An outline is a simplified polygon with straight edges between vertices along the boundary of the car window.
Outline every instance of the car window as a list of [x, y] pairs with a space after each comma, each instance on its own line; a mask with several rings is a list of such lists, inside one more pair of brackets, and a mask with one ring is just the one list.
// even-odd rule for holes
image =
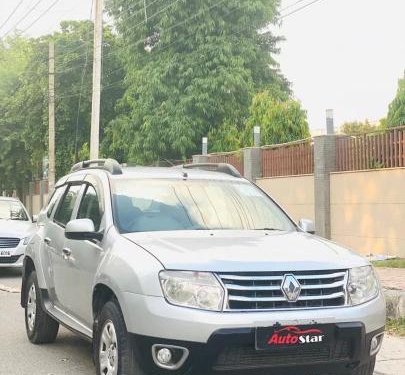
[[280, 208], [267, 196], [259, 189], [249, 183], [208, 180], [139, 180], [135, 182], [129, 179], [114, 181], [113, 190], [114, 218], [121, 233], [136, 232], [190, 230], [256, 230], [271, 229], [283, 231], [291, 231], [296, 230], [295, 226]]
[[64, 187], [60, 187], [56, 189], [51, 198], [47, 207], [47, 217], [50, 218], [56, 204], [59, 200], [65, 190], [65, 185]]
[[71, 185], [66, 193], [63, 198], [54, 217], [55, 222], [64, 226], [70, 221], [80, 189], [81, 189], [81, 185]]
[[81, 202], [77, 217], [79, 219], [91, 219], [94, 224], [96, 232], [99, 230], [102, 216], [100, 210], [100, 206], [99, 201], [96, 190], [92, 185], [88, 185], [85, 193]]
[[7, 220], [24, 221], [28, 221], [29, 219], [23, 206], [19, 201], [9, 200], [0, 200], [0, 220]]

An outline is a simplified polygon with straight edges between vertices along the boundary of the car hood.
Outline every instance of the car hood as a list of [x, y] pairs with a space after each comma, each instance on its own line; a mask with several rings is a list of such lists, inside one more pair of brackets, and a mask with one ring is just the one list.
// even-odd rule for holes
[[181, 270], [221, 272], [254, 271], [281, 271], [343, 269], [367, 265], [369, 263], [360, 256], [331, 242], [315, 236], [300, 232], [228, 231], [182, 231], [180, 232], [157, 232], [124, 234], [126, 238], [140, 246], [150, 253], [160, 261], [166, 269]]
[[0, 219], [0, 237], [10, 237], [23, 238], [30, 235], [35, 229], [35, 225], [30, 221], [5, 220]]

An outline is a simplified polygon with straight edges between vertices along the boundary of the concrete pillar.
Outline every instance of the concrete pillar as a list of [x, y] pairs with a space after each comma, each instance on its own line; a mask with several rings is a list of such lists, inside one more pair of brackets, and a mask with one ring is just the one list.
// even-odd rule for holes
[[209, 161], [209, 156], [207, 155], [193, 155], [193, 164], [201, 164], [208, 163]]
[[322, 237], [329, 239], [331, 238], [331, 216], [330, 193], [330, 173], [335, 171], [336, 167], [336, 136], [330, 135], [326, 135], [322, 136], [314, 137], [314, 164], [315, 200], [315, 218], [316, 234]]
[[262, 149], [257, 147], [247, 148], [243, 149], [244, 169], [244, 177], [253, 182], [257, 179], [262, 177]]

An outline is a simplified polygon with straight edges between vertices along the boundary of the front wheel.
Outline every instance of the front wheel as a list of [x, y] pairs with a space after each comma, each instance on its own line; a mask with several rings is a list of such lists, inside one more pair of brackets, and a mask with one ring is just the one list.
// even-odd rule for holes
[[101, 312], [98, 321], [94, 344], [95, 348], [95, 356], [97, 371], [97, 375], [146, 375], [138, 365], [135, 356], [134, 346], [130, 338], [126, 328], [125, 322], [118, 303], [110, 301], [106, 303]]
[[27, 282], [25, 296], [26, 294], [25, 320], [26, 330], [28, 338], [32, 343], [37, 344], [51, 343], [55, 341], [59, 328], [59, 324], [44, 311], [42, 307], [42, 299], [37, 280], [36, 272], [34, 270], [28, 278]]

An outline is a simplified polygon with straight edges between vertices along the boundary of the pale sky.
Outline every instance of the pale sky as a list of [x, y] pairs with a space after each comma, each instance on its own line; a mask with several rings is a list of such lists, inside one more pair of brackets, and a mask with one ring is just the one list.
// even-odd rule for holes
[[[319, 2], [283, 20], [282, 28], [275, 30], [288, 39], [281, 45], [282, 53], [278, 58], [283, 72], [292, 83], [295, 95], [308, 112], [309, 122], [313, 130], [325, 127], [325, 109], [334, 107], [336, 124], [339, 125], [345, 121], [367, 119], [374, 121], [386, 116], [389, 102], [395, 97], [398, 79], [403, 76], [405, 68], [405, 0], [319, 0]], [[26, 32], [30, 35], [38, 35], [55, 30], [62, 19], [80, 19], [89, 18], [90, 14], [91, 0], [60, 0], [52, 10]], [[17, 23], [38, 0], [23, 0], [22, 4], [13, 17], [0, 30], [2, 36]], [[24, 29], [29, 25], [56, 0], [42, 0], [34, 11], [19, 25], [19, 29]], [[21, 0], [0, 0], [0, 25], [4, 22]], [[281, 13], [287, 13], [313, 0], [301, 0], [300, 3]], [[300, 0], [282, 0], [282, 8], [295, 4]]]

